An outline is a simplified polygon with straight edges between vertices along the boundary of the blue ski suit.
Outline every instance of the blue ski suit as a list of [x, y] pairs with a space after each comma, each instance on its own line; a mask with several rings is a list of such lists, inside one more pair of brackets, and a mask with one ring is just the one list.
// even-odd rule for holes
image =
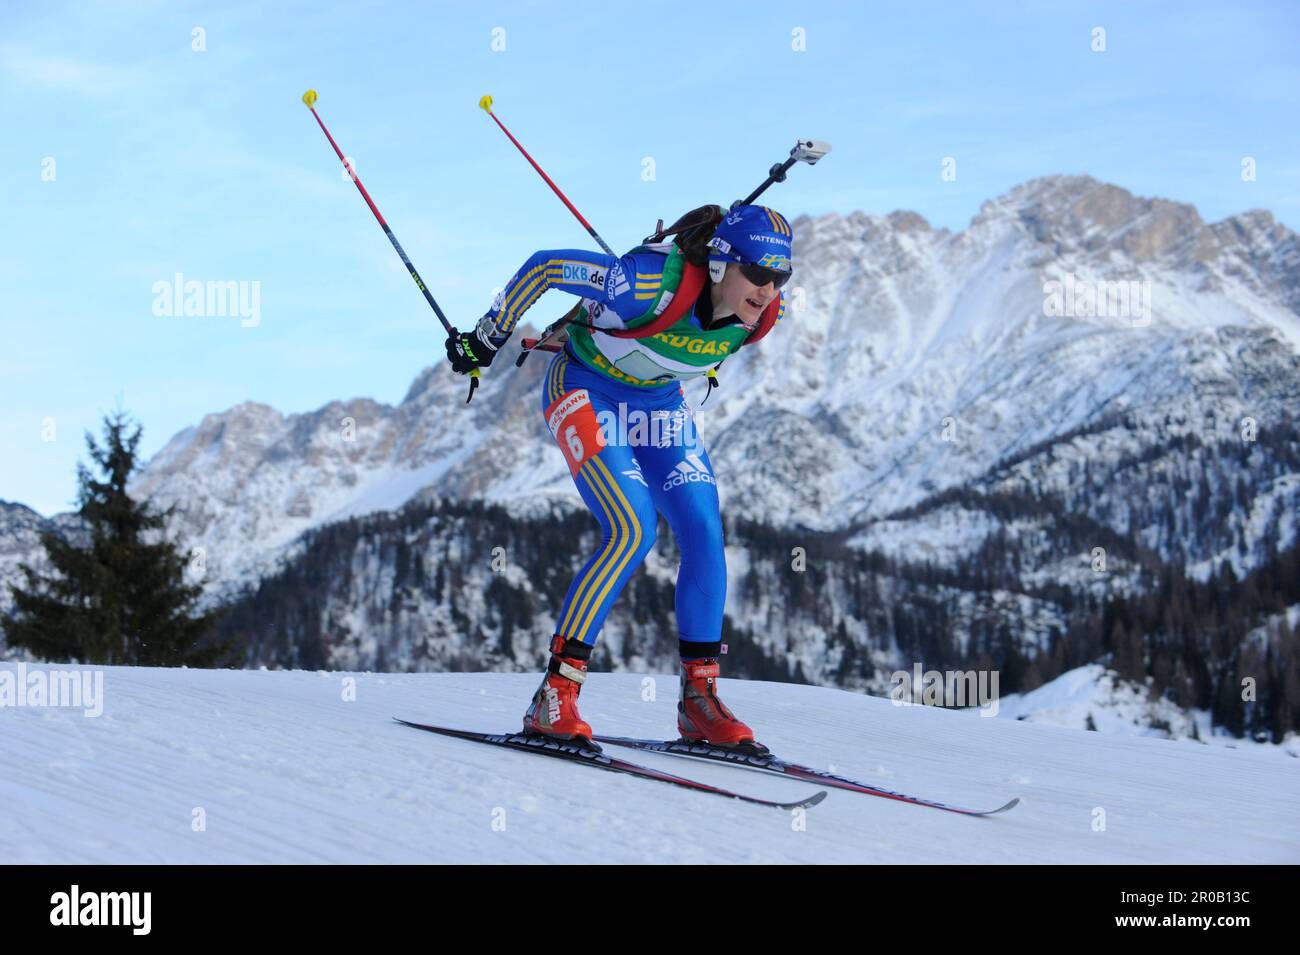
[[[617, 369], [583, 361], [570, 340], [552, 359], [544, 377], [539, 407], [565, 457], [579, 493], [603, 530], [602, 543], [572, 581], [559, 611], [554, 633], [592, 646], [612, 605], [654, 544], [658, 512], [664, 515], [682, 553], [675, 594], [675, 610], [683, 658], [717, 656], [727, 587], [723, 532], [715, 475], [680, 382], [708, 371], [707, 367], [688, 367], [652, 354], [649, 359], [633, 354], [637, 370], [650, 368], [661, 380], [641, 378], [631, 385]], [[617, 327], [643, 314], [658, 292], [666, 254], [643, 246], [620, 258], [578, 249], [536, 252], [517, 272], [480, 323], [480, 332], [500, 346], [510, 336], [523, 313], [547, 290], [554, 288], [582, 297], [592, 324]], [[708, 336], [700, 318], [711, 319], [708, 282], [689, 315], [690, 326]], [[636, 347], [595, 332], [590, 340], [605, 340], [611, 351]], [[735, 317], [710, 325], [715, 327], [738, 324]]]

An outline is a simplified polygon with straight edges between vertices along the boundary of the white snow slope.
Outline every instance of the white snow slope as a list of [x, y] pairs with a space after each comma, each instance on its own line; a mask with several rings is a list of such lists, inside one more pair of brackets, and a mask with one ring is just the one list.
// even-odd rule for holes
[[[1002, 816], [978, 819], [837, 790], [806, 813], [803, 832], [789, 813], [524, 754], [422, 733], [390, 722], [391, 715], [484, 730], [514, 729], [537, 677], [517, 674], [365, 674], [105, 668], [103, 715], [89, 718], [75, 708], [0, 707], [0, 863], [534, 862], [712, 863], [1151, 863], [1300, 862], [1300, 761], [1273, 753], [1087, 732], [922, 707], [896, 707], [888, 701], [824, 688], [723, 680], [725, 696], [779, 754], [897, 790], [984, 808], [1018, 795], [1022, 804]], [[583, 691], [583, 714], [600, 732], [660, 736], [673, 731], [676, 679], [653, 676], [658, 699], [644, 701], [645, 676], [596, 673]], [[791, 799], [814, 789], [806, 783], [668, 756], [619, 751], [620, 755], [752, 794]], [[355, 680], [355, 702], [343, 701], [348, 680]]]

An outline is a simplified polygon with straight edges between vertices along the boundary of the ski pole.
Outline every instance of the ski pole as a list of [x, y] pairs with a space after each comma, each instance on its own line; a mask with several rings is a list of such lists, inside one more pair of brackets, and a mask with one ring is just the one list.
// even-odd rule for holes
[[479, 102], [479, 106], [489, 115], [563, 203], [592, 237], [608, 255], [618, 258], [610, 247], [576, 208], [527, 151], [511, 133], [492, 110], [493, 100], [490, 95], [484, 95]]
[[[315, 109], [317, 94], [315, 90], [310, 89], [302, 95], [302, 101], [309, 109], [367, 204], [421, 292], [451, 338], [455, 338], [458, 334], [437, 303], [359, 178], [351, 164], [347, 160]], [[474, 369], [471, 373], [470, 389], [466, 404], [472, 399], [480, 376], [479, 369]]]
[[[492, 119], [597, 243], [605, 253], [617, 259], [618, 257], [604, 240], [495, 114], [492, 109], [493, 101], [491, 95], [483, 95], [478, 104]], [[553, 337], [568, 323], [576, 312], [576, 308], [546, 327], [537, 339], [521, 339], [521, 352], [516, 361], [517, 367], [521, 367], [531, 351], [539, 347], [545, 350], [558, 350], [558, 348], [545, 344]]]

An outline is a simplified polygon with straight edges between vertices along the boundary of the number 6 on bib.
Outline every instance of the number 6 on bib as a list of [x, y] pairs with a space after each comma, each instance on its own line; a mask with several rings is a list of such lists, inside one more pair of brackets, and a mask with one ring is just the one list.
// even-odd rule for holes
[[547, 409], [546, 415], [548, 426], [564, 454], [572, 475], [576, 476], [585, 462], [596, 455], [606, 446], [597, 417], [587, 389], [577, 389], [562, 396]]

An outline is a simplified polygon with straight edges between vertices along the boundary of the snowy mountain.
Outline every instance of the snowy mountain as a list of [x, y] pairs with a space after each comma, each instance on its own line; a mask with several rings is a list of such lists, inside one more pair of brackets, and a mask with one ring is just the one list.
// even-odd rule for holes
[[[960, 804], [996, 805], [1016, 795], [1022, 802], [1004, 816], [976, 819], [834, 789], [797, 824], [791, 814], [642, 780], [418, 732], [392, 723], [391, 716], [503, 732], [515, 728], [536, 677], [505, 674], [380, 674], [104, 668], [100, 715], [88, 719], [80, 708], [0, 707], [0, 859], [25, 864], [552, 862], [575, 863], [916, 863], [918, 846], [943, 846], [944, 863], [1300, 863], [1300, 777], [1296, 762], [1265, 746], [1228, 747], [1097, 733], [914, 706], [824, 688], [725, 680], [721, 692], [785, 757], [886, 788]], [[675, 678], [664, 674], [593, 675], [583, 690], [584, 715], [605, 733], [662, 737], [674, 724]], [[624, 758], [757, 796], [788, 800], [816, 791], [811, 784], [664, 755], [626, 751]], [[556, 808], [578, 805], [584, 825], [557, 836]], [[0, 681], [17, 677], [15, 664], [0, 664]]]
[[[1083, 176], [1030, 181], [983, 207], [965, 231], [934, 230], [914, 213], [830, 215], [795, 220], [797, 271], [790, 315], [760, 347], [744, 350], [720, 369], [721, 386], [699, 416], [728, 512], [787, 526], [828, 529], [872, 523], [963, 483], [989, 490], [1026, 487], [1093, 497], [1094, 487], [1078, 487], [1085, 461], [1094, 485], [1107, 485], [1121, 470], [1143, 488], [1187, 457], [1182, 440], [1238, 442], [1246, 418], [1265, 436], [1288, 429], [1300, 399], [1300, 250], [1296, 235], [1259, 210], [1206, 225], [1191, 206], [1140, 197]], [[206, 552], [209, 577], [217, 587], [259, 578], [309, 527], [399, 505], [430, 486], [443, 496], [497, 501], [525, 511], [577, 504], [566, 470], [536, 412], [536, 394], [547, 356], [534, 356], [519, 370], [510, 349], [494, 365], [478, 398], [464, 406], [464, 382], [439, 364], [422, 373], [396, 408], [360, 398], [293, 416], [251, 402], [211, 416], [174, 437], [142, 473], [135, 490], [182, 511], [181, 534]], [[1176, 534], [1157, 541], [1158, 528], [1141, 528], [1164, 558], [1211, 565], [1227, 556], [1245, 570], [1254, 558], [1236, 559], [1240, 539], [1252, 550], [1268, 532], [1283, 546], [1294, 540], [1299, 484], [1291, 471], [1258, 488], [1229, 537], [1181, 554]], [[1045, 283], [1065, 281], [1105, 293], [1107, 282], [1150, 283], [1148, 316], [1090, 315], [1077, 294], [1072, 316], [1049, 316]], [[1126, 534], [1129, 514], [1100, 499], [1074, 503]], [[548, 319], [564, 304], [548, 300], [530, 316]], [[1133, 457], [1145, 458], [1141, 471], [1117, 467]]]

